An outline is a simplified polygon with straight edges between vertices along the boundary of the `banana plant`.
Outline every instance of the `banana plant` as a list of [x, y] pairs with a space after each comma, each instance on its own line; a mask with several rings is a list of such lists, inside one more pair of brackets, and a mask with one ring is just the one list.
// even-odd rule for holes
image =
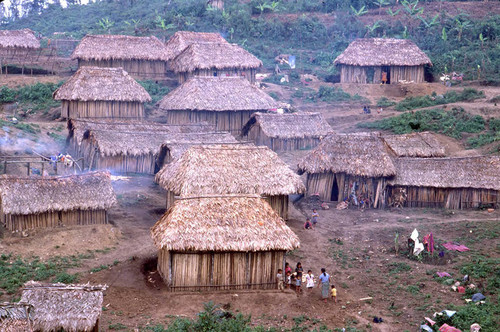
[[483, 35], [481, 32], [479, 35], [479, 41], [480, 39], [482, 49], [484, 49], [484, 42], [488, 40], [488, 38], [483, 36]]
[[111, 27], [115, 26], [114, 25], [114, 22], [110, 20], [106, 17], [107, 18], [102, 18], [96, 23], [101, 29], [105, 31], [109, 34]]
[[425, 27], [428, 28], [430, 28], [438, 24], [439, 14], [437, 14], [429, 21], [428, 21], [420, 16], [421, 15], [417, 15], [418, 18], [423, 22]]
[[461, 42], [463, 31], [471, 26], [471, 25], [470, 21], [466, 20], [460, 21], [462, 20], [456, 19], [455, 19], [457, 34], [457, 40]]
[[374, 21], [373, 25], [368, 25], [364, 26], [368, 29], [367, 34], [373, 34], [381, 25], [380, 26], [381, 21], [379, 20], [375, 22]]
[[397, 11], [392, 11], [392, 9], [390, 8], [386, 11], [390, 16], [394, 17], [398, 15], [400, 11], [400, 9], [396, 10]]
[[419, 1], [420, 0], [416, 0], [412, 2], [410, 2], [407, 0], [403, 0], [401, 3], [405, 11], [411, 16], [422, 15], [424, 11], [424, 8], [422, 7], [418, 7]]
[[406, 25], [404, 28], [403, 34], [402, 35], [403, 39], [408, 39], [409, 35], [408, 29]]
[[389, 1], [385, 0], [376, 0], [372, 2], [379, 7], [379, 13], [377, 14], [381, 15], [381, 9], [384, 5], [385, 6], [389, 4]]
[[351, 5], [350, 7], [353, 12], [354, 15], [358, 17], [363, 15], [367, 13], [368, 13], [368, 11], [364, 5], [358, 10], [357, 10]]
[[447, 40], [447, 33], [445, 28], [443, 26], [441, 34], [441, 39], [446, 42]]

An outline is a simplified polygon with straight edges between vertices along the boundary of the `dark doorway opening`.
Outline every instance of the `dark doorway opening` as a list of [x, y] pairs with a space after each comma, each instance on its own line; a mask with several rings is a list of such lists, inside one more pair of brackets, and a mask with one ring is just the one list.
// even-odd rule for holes
[[387, 80], [385, 83], [386, 84], [391, 84], [391, 79], [390, 66], [382, 66], [381, 69], [381, 81], [385, 71], [386, 74]]
[[339, 194], [339, 190], [336, 179], [333, 182], [333, 184], [331, 194], [331, 201], [338, 201]]

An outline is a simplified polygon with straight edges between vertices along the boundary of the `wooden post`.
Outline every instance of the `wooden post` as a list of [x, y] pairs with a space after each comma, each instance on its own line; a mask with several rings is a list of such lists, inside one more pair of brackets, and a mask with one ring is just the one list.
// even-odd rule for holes
[[31, 168], [30, 166], [31, 164], [29, 161], [27, 164], [27, 175], [30, 176]]

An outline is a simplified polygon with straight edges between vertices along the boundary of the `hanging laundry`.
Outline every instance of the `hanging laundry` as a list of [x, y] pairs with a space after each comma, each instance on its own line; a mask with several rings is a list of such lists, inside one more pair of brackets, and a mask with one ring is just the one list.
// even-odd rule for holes
[[449, 250], [452, 251], [458, 251], [460, 252], [469, 251], [470, 249], [464, 245], [456, 244], [458, 243], [446, 242], [448, 243], [444, 243], [443, 246], [444, 247]]

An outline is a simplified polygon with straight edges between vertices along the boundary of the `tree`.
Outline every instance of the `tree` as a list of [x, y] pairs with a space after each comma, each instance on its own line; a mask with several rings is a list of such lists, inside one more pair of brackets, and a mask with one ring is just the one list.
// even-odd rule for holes
[[461, 20], [457, 18], [455, 18], [455, 23], [456, 25], [455, 30], [457, 30], [457, 40], [460, 41], [461, 41], [462, 35], [464, 30], [471, 26], [471, 25], [470, 21], [466, 20]]
[[106, 17], [107, 18], [102, 18], [96, 23], [98, 26], [100, 28], [105, 32], [109, 34], [110, 32], [111, 27], [115, 26], [114, 25], [114, 22], [110, 20]]

